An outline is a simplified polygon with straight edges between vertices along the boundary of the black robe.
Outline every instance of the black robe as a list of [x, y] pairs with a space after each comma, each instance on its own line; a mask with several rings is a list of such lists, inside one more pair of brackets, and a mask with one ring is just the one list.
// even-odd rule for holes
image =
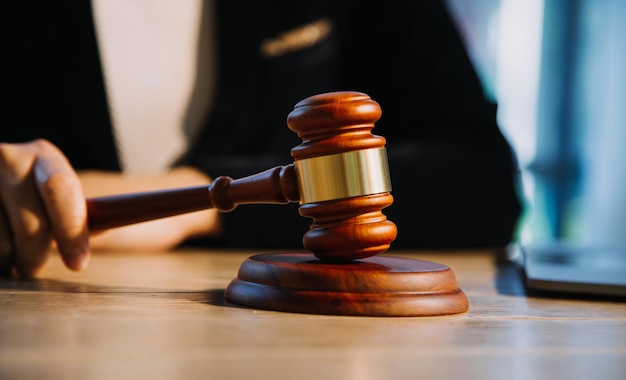
[[[383, 211], [398, 227], [398, 236], [392, 248], [443, 248], [503, 246], [514, 239], [521, 206], [517, 190], [518, 170], [513, 152], [496, 123], [496, 105], [488, 101], [443, 1], [361, 1], [217, 0], [216, 5], [218, 67], [216, 99], [210, 118], [188, 153], [177, 164], [193, 165], [213, 176], [226, 175], [237, 178], [292, 161], [289, 151], [301, 142], [286, 126], [286, 117], [297, 102], [311, 95], [336, 90], [354, 90], [367, 93], [382, 106], [383, 115], [372, 132], [386, 137], [395, 204]], [[62, 148], [76, 169], [119, 170], [90, 5], [88, 1], [66, 1], [58, 2], [27, 0], [0, 4], [2, 16], [0, 79], [4, 98], [0, 121], [0, 142], [26, 141], [42, 136]], [[297, 204], [283, 206], [269, 205], [245, 205], [224, 216], [225, 236], [209, 243], [229, 247], [270, 248], [298, 247], [311, 221], [298, 215]], [[329, 34], [314, 44], [275, 55], [264, 54], [263, 45], [285, 32], [321, 20], [331, 26]]]

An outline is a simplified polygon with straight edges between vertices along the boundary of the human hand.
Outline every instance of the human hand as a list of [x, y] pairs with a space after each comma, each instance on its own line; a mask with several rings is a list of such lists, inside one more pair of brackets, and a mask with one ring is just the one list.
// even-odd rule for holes
[[55, 245], [67, 267], [73, 270], [83, 269], [88, 264], [89, 248], [86, 205], [80, 181], [76, 173], [64, 155], [56, 146], [45, 140], [35, 140], [27, 143], [0, 143], [0, 274], [10, 274], [13, 269], [21, 277], [32, 277], [37, 275], [45, 265]]

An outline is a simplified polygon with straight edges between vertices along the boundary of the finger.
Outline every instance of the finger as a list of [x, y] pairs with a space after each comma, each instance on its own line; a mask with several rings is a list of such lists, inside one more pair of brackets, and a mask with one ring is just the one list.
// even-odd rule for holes
[[12, 233], [6, 218], [5, 213], [0, 211], [0, 276], [4, 277], [8, 277], [11, 273], [12, 265], [12, 254], [13, 250]]
[[55, 146], [48, 144], [39, 151], [33, 168], [34, 180], [44, 205], [58, 249], [67, 267], [74, 270], [80, 270], [87, 266], [89, 256], [89, 242], [87, 223], [87, 213], [85, 199], [79, 178], [67, 159]]
[[46, 213], [34, 183], [31, 172], [36, 150], [34, 144], [2, 144], [0, 151], [0, 172], [2, 176], [0, 183], [0, 196], [6, 215], [6, 221], [10, 235], [9, 239], [12, 243], [12, 264], [20, 275], [29, 277], [37, 274], [47, 262], [52, 244], [52, 240]]

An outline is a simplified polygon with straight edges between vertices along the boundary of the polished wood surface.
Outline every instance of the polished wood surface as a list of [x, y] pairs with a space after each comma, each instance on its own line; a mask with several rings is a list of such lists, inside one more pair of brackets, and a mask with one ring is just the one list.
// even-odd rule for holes
[[0, 280], [0, 379], [201, 379], [461, 379], [626, 379], [626, 303], [613, 300], [550, 298], [526, 295], [516, 268], [498, 261], [491, 252], [399, 252], [391, 250], [390, 255], [440, 262], [454, 270], [458, 283], [469, 299], [470, 309], [466, 313], [440, 317], [348, 317], [267, 311], [236, 306], [223, 302], [224, 289], [235, 276], [241, 263], [256, 252], [210, 252], [181, 250], [172, 253], [118, 254], [96, 254], [88, 269], [78, 273], [67, 271], [56, 256], [40, 281]]
[[333, 263], [320, 260], [310, 253], [297, 252], [293, 253], [270, 253], [255, 255], [245, 260], [239, 270], [237, 277], [226, 288], [225, 299], [229, 302], [250, 307], [269, 310], [321, 314], [355, 316], [429, 316], [455, 314], [467, 311], [469, 305], [466, 296], [458, 286], [455, 276], [450, 268], [438, 263], [410, 258], [396, 257], [387, 255], [371, 257], [346, 263]]

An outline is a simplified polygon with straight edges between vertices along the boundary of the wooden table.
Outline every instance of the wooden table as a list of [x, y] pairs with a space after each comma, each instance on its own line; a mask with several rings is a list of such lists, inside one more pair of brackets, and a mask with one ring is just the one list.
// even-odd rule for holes
[[69, 272], [56, 257], [39, 281], [0, 280], [0, 379], [196, 379], [431, 379], [626, 379], [626, 303], [614, 301], [540, 298], [525, 295], [518, 271], [509, 265], [499, 263], [491, 252], [414, 253], [391, 251], [391, 255], [412, 257], [442, 263], [451, 267], [470, 302], [470, 312], [442, 317], [395, 318], [346, 317], [298, 314], [255, 310], [223, 304], [223, 291], [247, 256], [260, 252], [210, 252], [182, 250], [169, 253], [122, 254], [102, 253], [94, 256], [88, 269], [80, 273]]

